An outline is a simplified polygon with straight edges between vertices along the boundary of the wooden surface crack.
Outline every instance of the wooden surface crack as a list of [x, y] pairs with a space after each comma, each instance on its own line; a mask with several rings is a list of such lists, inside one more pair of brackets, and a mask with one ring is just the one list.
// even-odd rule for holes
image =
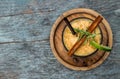
[[35, 14], [39, 13], [37, 14], [42, 13], [48, 13], [56, 10], [54, 9], [46, 9], [48, 10], [39, 9], [38, 11], [26, 10], [20, 13], [12, 14], [4, 15], [0, 15], [0, 17], [5, 17], [14, 16], [27, 14], [32, 14], [37, 13]]
[[41, 40], [37, 40], [27, 41], [16, 41], [4, 42], [0, 42], [0, 44], [11, 44], [16, 43], [20, 43], [33, 42], [44, 42], [42, 43], [47, 42], [49, 42], [49, 39], [45, 39]]

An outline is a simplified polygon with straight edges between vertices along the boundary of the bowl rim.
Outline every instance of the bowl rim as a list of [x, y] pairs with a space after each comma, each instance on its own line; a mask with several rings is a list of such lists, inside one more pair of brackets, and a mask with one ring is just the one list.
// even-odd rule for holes
[[[74, 57], [85, 57], [83, 58], [90, 56], [94, 54], [99, 50], [97, 48], [95, 51], [87, 55], [81, 56], [83, 55], [78, 56], [78, 55], [73, 54]], [[65, 26], [62, 33], [62, 41], [63, 45], [68, 52], [68, 49], [65, 45], [64, 41], [64, 37], [63, 37], [65, 29], [66, 29], [67, 25], [65, 25]], [[91, 19], [86, 17], [78, 17], [73, 19], [69, 22], [73, 22], [74, 20], [81, 19], [88, 19], [92, 21], [95, 21]], [[101, 36], [100, 43], [101, 44], [103, 40], [103, 34], [98, 24], [98, 27], [100, 31]]]

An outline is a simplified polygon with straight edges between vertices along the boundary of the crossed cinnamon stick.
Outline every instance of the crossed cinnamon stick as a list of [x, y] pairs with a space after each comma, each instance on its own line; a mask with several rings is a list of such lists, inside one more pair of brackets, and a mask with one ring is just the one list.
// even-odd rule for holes
[[[71, 56], [72, 56], [77, 49], [83, 44], [87, 36], [85, 34], [81, 39], [76, 42], [72, 48], [68, 51], [68, 55]], [[89, 27], [87, 31], [91, 33], [92, 33], [102, 20], [103, 18], [99, 15], [93, 22]]]

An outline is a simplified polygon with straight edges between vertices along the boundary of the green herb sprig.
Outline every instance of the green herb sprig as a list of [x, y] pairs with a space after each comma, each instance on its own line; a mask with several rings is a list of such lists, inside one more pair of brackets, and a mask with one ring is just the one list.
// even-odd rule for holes
[[97, 33], [93, 33], [93, 34], [86, 31], [87, 30], [82, 30], [75, 28], [74, 27], [74, 31], [78, 34], [79, 38], [78, 40], [80, 40], [84, 34], [85, 35], [87, 36], [87, 37], [84, 43], [85, 44], [88, 42], [86, 41], [90, 41], [90, 45], [100, 50], [109, 51], [111, 51], [111, 48], [106, 46], [100, 45], [96, 42], [94, 38], [97, 37], [95, 36], [101, 33], [95, 34]]

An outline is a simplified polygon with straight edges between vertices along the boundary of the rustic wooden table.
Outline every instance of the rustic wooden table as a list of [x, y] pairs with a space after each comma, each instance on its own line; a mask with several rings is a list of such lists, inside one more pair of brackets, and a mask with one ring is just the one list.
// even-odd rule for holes
[[[120, 0], [0, 0], [0, 79], [120, 79]], [[81, 8], [81, 7], [93, 9], [99, 12], [100, 13], [107, 19], [111, 26], [113, 33], [114, 37], [113, 41], [114, 39], [113, 49], [110, 55], [104, 63], [98, 67], [92, 70], [86, 71], [75, 71], [68, 69], [58, 62], [52, 53], [50, 48], [49, 37], [50, 32], [52, 25], [59, 15], [63, 13], [65, 11], [75, 8]]]

